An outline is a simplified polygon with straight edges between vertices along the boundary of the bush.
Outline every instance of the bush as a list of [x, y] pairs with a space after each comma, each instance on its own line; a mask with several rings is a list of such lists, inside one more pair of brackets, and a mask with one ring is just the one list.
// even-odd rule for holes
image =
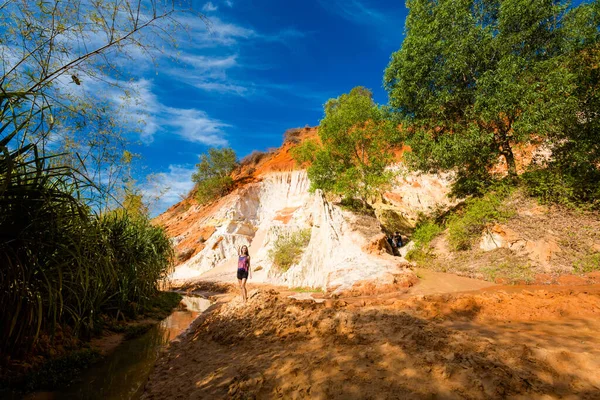
[[132, 316], [136, 316], [144, 305], [149, 302], [158, 294], [158, 283], [164, 280], [172, 270], [174, 253], [167, 235], [163, 228], [152, 225], [147, 218], [132, 217], [124, 213], [114, 212], [99, 218], [99, 224], [101, 231], [107, 242], [110, 252], [111, 262], [115, 269], [115, 278], [109, 292], [114, 293], [104, 308], [108, 311], [118, 310]]
[[427, 220], [417, 225], [417, 226], [410, 240], [414, 243], [414, 248], [408, 252], [406, 258], [411, 261], [417, 261], [425, 259], [429, 256], [429, 243], [444, 230], [432, 220]]
[[412, 230], [412, 227], [410, 223], [401, 213], [391, 210], [382, 210], [378, 218], [381, 224], [385, 231], [389, 233], [398, 232], [406, 234]]
[[531, 170], [521, 176], [525, 187], [530, 195], [536, 197], [543, 203], [554, 203], [575, 208], [600, 209], [600, 171], [592, 165], [591, 168], [586, 168], [573, 170], [557, 168], [539, 169]]
[[470, 249], [473, 243], [481, 234], [483, 230], [489, 223], [504, 220], [512, 216], [514, 212], [505, 205], [504, 201], [510, 192], [509, 187], [502, 187], [488, 193], [482, 197], [465, 200], [464, 209], [449, 217], [447, 221], [448, 235], [448, 239], [451, 246], [457, 250], [466, 250]]
[[376, 217], [376, 214], [374, 209], [370, 204], [362, 202], [361, 200], [350, 197], [343, 197], [339, 203], [339, 205], [342, 209], [361, 215], [365, 215], [369, 216]]
[[221, 197], [226, 195], [232, 189], [233, 185], [233, 180], [229, 175], [224, 177], [218, 177], [207, 179], [198, 184], [196, 188], [196, 199], [200, 204], [204, 204]]
[[101, 359], [100, 353], [94, 350], [86, 349], [76, 351], [62, 357], [48, 361], [26, 378], [26, 388], [29, 390], [57, 390], [66, 386], [71, 383], [76, 376], [93, 364]]
[[269, 154], [268, 152], [264, 152], [255, 150], [249, 154], [241, 159], [240, 161], [240, 165], [244, 166], [248, 165], [249, 166], [255, 166]]
[[284, 145], [286, 143], [290, 143], [295, 144], [300, 143], [301, 140], [300, 137], [302, 133], [302, 128], [293, 128], [285, 131], [283, 137], [284, 141]]
[[272, 249], [270, 250], [269, 255], [274, 265], [283, 272], [287, 271], [290, 267], [299, 261], [305, 248], [309, 244], [311, 235], [311, 229], [307, 228], [278, 236]]
[[196, 199], [202, 204], [211, 201], [228, 193], [233, 186], [233, 181], [230, 175], [238, 165], [235, 152], [230, 148], [217, 149], [215, 148], [210, 148], [207, 154], [200, 155], [200, 162], [196, 165], [197, 169], [192, 176], [192, 180], [197, 184], [196, 189]]

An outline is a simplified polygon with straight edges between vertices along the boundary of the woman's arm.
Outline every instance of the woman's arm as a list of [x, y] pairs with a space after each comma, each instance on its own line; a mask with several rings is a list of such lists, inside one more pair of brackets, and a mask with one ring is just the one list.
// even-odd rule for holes
[[251, 266], [250, 257], [248, 254], [247, 264], [248, 262], [248, 268], [249, 278], [252, 278]]

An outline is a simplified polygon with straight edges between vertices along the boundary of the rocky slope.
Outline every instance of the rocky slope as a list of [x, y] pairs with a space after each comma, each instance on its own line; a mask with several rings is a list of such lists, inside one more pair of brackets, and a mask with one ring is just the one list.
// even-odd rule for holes
[[[179, 254], [179, 264], [173, 276], [175, 280], [198, 278], [228, 281], [234, 281], [238, 247], [245, 245], [249, 247], [255, 273], [254, 280], [297, 287], [312, 287], [327, 290], [346, 290], [372, 281], [381, 286], [409, 286], [415, 279], [404, 260], [387, 254], [382, 226], [377, 218], [356, 215], [327, 200], [321, 191], [309, 192], [310, 183], [305, 170], [298, 169], [290, 154], [291, 148], [300, 141], [316, 135], [316, 128], [305, 128], [296, 132], [279, 150], [249, 158], [236, 173], [236, 188], [233, 192], [209, 205], [200, 206], [191, 197], [172, 207], [156, 220], [164, 225], [171, 236]], [[449, 181], [448, 176], [407, 174], [400, 163], [391, 167], [398, 170], [398, 178], [376, 210], [380, 220], [390, 220], [390, 228], [410, 229], [420, 212], [426, 212], [449, 202], [446, 197]], [[285, 272], [274, 267], [269, 253], [278, 235], [305, 229], [310, 229], [310, 241], [300, 261]]]

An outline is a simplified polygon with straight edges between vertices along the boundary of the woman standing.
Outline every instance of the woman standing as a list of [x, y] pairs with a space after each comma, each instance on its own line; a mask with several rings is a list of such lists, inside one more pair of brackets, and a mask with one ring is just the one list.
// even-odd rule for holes
[[243, 301], [246, 302], [247, 300], [247, 296], [246, 283], [248, 278], [251, 277], [250, 258], [247, 246], [244, 244], [238, 252], [239, 257], [238, 260], [238, 266], [237, 275], [238, 281], [240, 288]]

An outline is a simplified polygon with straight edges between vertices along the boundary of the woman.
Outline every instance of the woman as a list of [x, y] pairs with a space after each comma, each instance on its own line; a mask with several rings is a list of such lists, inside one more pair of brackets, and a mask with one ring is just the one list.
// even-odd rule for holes
[[238, 265], [237, 276], [240, 287], [242, 298], [245, 303], [247, 300], [246, 282], [249, 276], [251, 277], [250, 262], [250, 258], [247, 246], [244, 244], [238, 252], [239, 257], [238, 260]]

